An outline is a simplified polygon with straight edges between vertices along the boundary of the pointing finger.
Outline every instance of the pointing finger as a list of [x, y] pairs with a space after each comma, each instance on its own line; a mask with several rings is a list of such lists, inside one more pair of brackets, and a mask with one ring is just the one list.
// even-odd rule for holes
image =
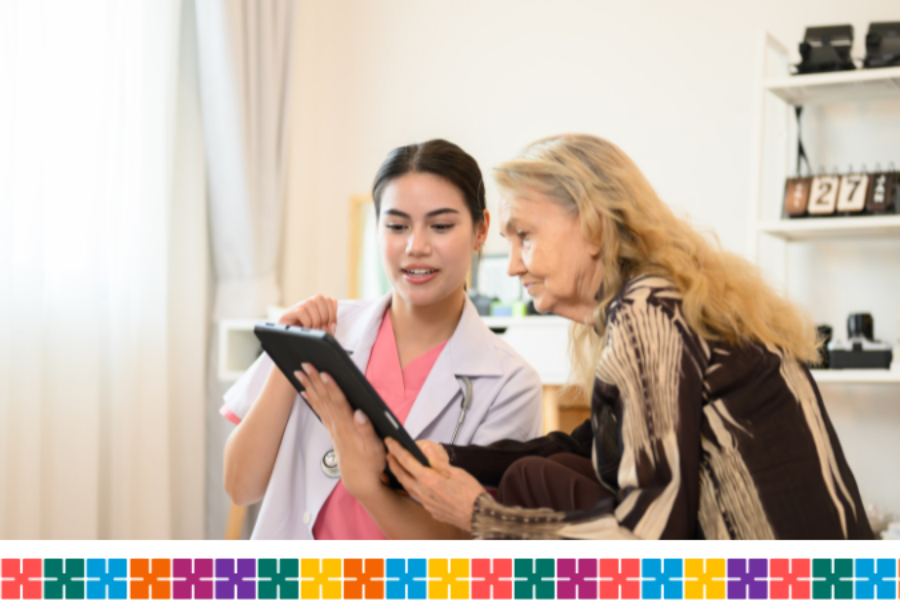
[[416, 500], [420, 500], [420, 493], [418, 481], [400, 464], [395, 455], [388, 453], [387, 458], [388, 466], [391, 472], [407, 492]]
[[328, 308], [328, 315], [329, 319], [328, 324], [328, 329], [333, 336], [336, 332], [337, 324], [337, 300], [333, 299], [326, 299], [326, 303]]
[[396, 441], [391, 438], [387, 438], [386, 443], [390, 454], [394, 455], [400, 464], [415, 478], [420, 478], [427, 468], [423, 465]]
[[434, 468], [449, 466], [449, 457], [445, 449], [440, 445], [428, 440], [423, 440], [418, 442], [418, 444], [423, 453], [429, 461], [431, 467]]
[[308, 328], [321, 328], [325, 326], [327, 322], [321, 313], [321, 308], [318, 306], [317, 297], [307, 304], [307, 308], [311, 316], [311, 323]]

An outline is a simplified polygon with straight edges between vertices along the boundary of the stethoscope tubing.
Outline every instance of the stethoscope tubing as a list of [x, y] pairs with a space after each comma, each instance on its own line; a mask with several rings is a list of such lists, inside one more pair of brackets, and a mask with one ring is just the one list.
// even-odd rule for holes
[[470, 405], [472, 400], [472, 386], [471, 379], [466, 376], [460, 376], [459, 378], [463, 385], [461, 389], [463, 396], [461, 406], [460, 415], [453, 434], [450, 441], [450, 445], [454, 445], [465, 418], [466, 412]]

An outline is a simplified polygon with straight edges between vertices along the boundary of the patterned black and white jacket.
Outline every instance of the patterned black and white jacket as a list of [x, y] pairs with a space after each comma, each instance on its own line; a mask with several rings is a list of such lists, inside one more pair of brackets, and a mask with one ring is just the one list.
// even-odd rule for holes
[[629, 281], [609, 307], [603, 352], [597, 365], [590, 420], [569, 435], [558, 432], [527, 442], [502, 441], [487, 447], [451, 447], [452, 462], [467, 469], [485, 485], [496, 485], [506, 468], [516, 459], [531, 455], [548, 456], [563, 451], [590, 456], [600, 480], [615, 497], [587, 510], [567, 513], [502, 506], [485, 493], [475, 503], [472, 525], [474, 538], [576, 539], [659, 538], [760, 539], [815, 539], [873, 538], [856, 484], [809, 369], [776, 348], [747, 343], [739, 347], [707, 341], [694, 334], [681, 315], [681, 294], [669, 280], [643, 276]]

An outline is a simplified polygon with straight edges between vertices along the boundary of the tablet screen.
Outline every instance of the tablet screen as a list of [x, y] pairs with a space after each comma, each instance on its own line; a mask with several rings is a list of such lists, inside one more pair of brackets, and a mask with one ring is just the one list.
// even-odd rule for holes
[[298, 327], [268, 323], [260, 323], [255, 326], [254, 331], [263, 348], [299, 393], [305, 389], [293, 373], [301, 368], [302, 363], [310, 363], [319, 371], [331, 376], [343, 392], [352, 407], [363, 411], [371, 421], [377, 434], [383, 439], [390, 437], [399, 443], [424, 465], [428, 466], [428, 461], [415, 442], [337, 341], [326, 332]]

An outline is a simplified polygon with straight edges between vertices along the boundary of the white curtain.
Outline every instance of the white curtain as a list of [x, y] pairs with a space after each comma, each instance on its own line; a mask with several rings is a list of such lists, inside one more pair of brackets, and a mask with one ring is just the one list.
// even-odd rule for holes
[[0, 292], [0, 538], [112, 539], [202, 537], [203, 410], [207, 290], [204, 195], [196, 93], [178, 86], [191, 76], [189, 47], [184, 53], [181, 0], [3, 0], [0, 4]]
[[[216, 284], [213, 315], [214, 324], [222, 318], [264, 318], [267, 306], [279, 304], [280, 290], [277, 275], [281, 248], [289, 104], [291, 43], [293, 28], [293, 0], [199, 0], [196, 5], [203, 125], [207, 153], [210, 231]], [[218, 412], [226, 386], [216, 379], [215, 355], [211, 353], [208, 404], [207, 478], [208, 484], [207, 537], [222, 538], [230, 504], [222, 488], [222, 460], [224, 443], [232, 427]], [[215, 328], [209, 346], [216, 349]]]

